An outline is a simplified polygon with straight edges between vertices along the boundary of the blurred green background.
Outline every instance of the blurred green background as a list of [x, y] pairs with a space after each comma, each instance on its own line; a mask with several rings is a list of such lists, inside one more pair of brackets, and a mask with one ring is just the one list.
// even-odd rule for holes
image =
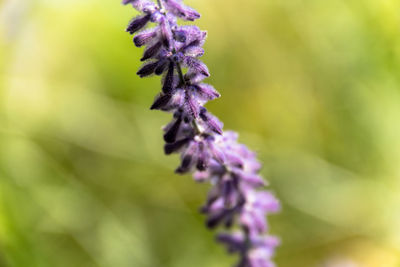
[[[206, 198], [207, 186], [195, 184], [190, 177], [172, 174], [179, 158], [163, 156], [161, 127], [169, 120], [170, 115], [148, 110], [154, 96], [161, 88], [158, 78], [140, 79], [136, 76], [141, 50], [134, 47], [130, 35], [123, 30], [136, 11], [113, 0], [0, 0], [0, 266], [31, 267], [75, 266], [126, 267], [215, 267], [230, 266], [234, 258], [226, 256], [223, 248], [214, 244], [214, 234], [206, 229], [198, 208]], [[282, 243], [275, 259], [279, 267], [400, 267], [400, 0], [187, 0], [188, 4], [196, 8], [203, 16], [198, 25], [209, 32], [204, 59], [213, 75], [209, 80], [224, 96], [209, 104], [208, 108], [225, 122], [225, 128], [240, 131], [241, 140], [257, 151], [264, 165], [262, 173], [270, 182], [270, 188], [282, 201], [283, 211], [271, 218], [271, 232], [281, 237]]]

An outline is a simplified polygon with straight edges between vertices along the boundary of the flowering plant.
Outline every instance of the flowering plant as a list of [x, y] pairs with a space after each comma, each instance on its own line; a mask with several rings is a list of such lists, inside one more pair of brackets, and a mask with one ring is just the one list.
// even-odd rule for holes
[[[258, 173], [261, 167], [255, 156], [246, 146], [237, 142], [238, 136], [234, 131], [222, 132], [223, 124], [203, 106], [208, 102], [221, 96], [212, 86], [202, 82], [205, 78], [210, 76], [207, 66], [198, 59], [204, 54], [203, 46], [207, 33], [192, 25], [181, 26], [176, 23], [178, 18], [188, 21], [193, 21], [201, 17], [199, 13], [183, 4], [181, 0], [160, 0], [156, 3], [150, 0], [123, 0], [123, 4], [130, 4], [142, 14], [132, 19], [127, 28], [129, 34], [136, 34], [132, 40], [137, 47], [146, 46], [142, 59], [144, 63], [137, 73], [141, 78], [153, 75], [162, 75], [162, 90], [150, 108], [173, 113], [173, 120], [164, 127], [165, 154], [180, 153], [182, 162], [175, 172], [182, 174], [193, 171], [196, 182], [210, 182], [212, 186], [206, 202], [201, 210], [207, 217], [206, 223], [209, 228], [220, 226], [231, 230], [218, 234], [217, 240], [225, 245], [230, 253], [239, 253], [238, 267], [268, 267], [273, 266], [271, 259], [279, 242], [277, 238], [267, 235], [266, 214], [279, 211], [279, 202], [270, 192], [259, 190], [267, 184]], [[156, 27], [144, 30], [148, 23], [155, 23]]]

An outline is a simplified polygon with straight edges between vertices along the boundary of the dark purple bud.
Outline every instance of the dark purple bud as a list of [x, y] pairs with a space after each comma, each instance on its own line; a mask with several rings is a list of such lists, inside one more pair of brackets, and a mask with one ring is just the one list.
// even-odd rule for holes
[[191, 138], [185, 138], [180, 140], [179, 140], [173, 143], [171, 143], [165, 144], [164, 149], [165, 154], [167, 154], [168, 155], [178, 151], [179, 150], [191, 140]]
[[231, 228], [233, 224], [234, 220], [234, 213], [232, 212], [230, 212], [226, 217], [224, 221], [224, 224], [225, 228]]
[[187, 56], [186, 56], [183, 61], [185, 65], [186, 66], [190, 69], [188, 70], [197, 73], [199, 73], [207, 77], [211, 76], [207, 67], [204, 63], [197, 59]]
[[164, 93], [168, 93], [172, 92], [173, 88], [174, 79], [174, 75], [175, 63], [171, 61], [169, 64], [168, 69], [168, 71], [164, 79], [164, 81], [163, 85], [162, 90]]
[[229, 215], [230, 211], [228, 210], [221, 210], [221, 211], [213, 213], [208, 217], [206, 224], [208, 228], [212, 229], [219, 225], [222, 221], [224, 221], [227, 216]]
[[199, 144], [199, 153], [196, 167], [199, 171], [203, 171], [206, 170], [207, 166], [208, 155], [205, 150], [204, 143], [202, 142], [200, 143]]
[[129, 24], [126, 30], [128, 32], [131, 34], [132, 34], [143, 28], [150, 20], [151, 15], [143, 15], [145, 16], [141, 16], [133, 18]]
[[189, 171], [191, 164], [192, 160], [192, 156], [191, 155], [187, 155], [183, 157], [182, 161], [181, 166], [176, 169], [176, 173], [183, 174]]
[[233, 190], [233, 186], [232, 182], [228, 180], [229, 181], [224, 181], [222, 184], [222, 195], [225, 201], [225, 206], [227, 207], [231, 206], [231, 195]]
[[176, 172], [182, 174], [188, 172], [193, 166], [196, 160], [197, 155], [198, 151], [198, 142], [192, 141], [182, 156], [182, 159], [181, 164], [179, 168], [177, 168]]
[[157, 35], [156, 31], [152, 31], [154, 30], [150, 31], [144, 31], [139, 33], [133, 38], [134, 44], [138, 47], [140, 47], [149, 43]]
[[150, 109], [152, 110], [155, 109], [162, 109], [168, 104], [172, 97], [171, 95], [165, 94], [160, 94], [162, 95], [158, 96], [152, 105]]
[[245, 239], [243, 234], [239, 232], [235, 233], [223, 233], [218, 235], [217, 238], [218, 241], [226, 245], [229, 253], [240, 252], [244, 251], [246, 250]]
[[209, 162], [209, 166], [208, 166], [210, 173], [212, 173], [214, 175], [221, 176], [225, 174], [227, 170], [225, 166], [221, 164], [217, 161], [213, 159], [210, 159]]
[[155, 70], [155, 74], [157, 75], [161, 75], [165, 70], [169, 64], [168, 65], [169, 60], [165, 59], [163, 60], [161, 60], [159, 64]]
[[182, 120], [181, 118], [178, 118], [171, 126], [164, 135], [164, 138], [165, 142], [170, 143], [174, 143], [176, 139]]
[[141, 57], [141, 61], [144, 61], [151, 58], [155, 56], [160, 49], [162, 45], [161, 42], [158, 42], [156, 43], [145, 50], [145, 51], [142, 58]]
[[142, 66], [137, 73], [141, 78], [148, 76], [154, 73], [155, 70], [159, 63], [160, 62], [150, 62], [152, 63], [148, 63]]

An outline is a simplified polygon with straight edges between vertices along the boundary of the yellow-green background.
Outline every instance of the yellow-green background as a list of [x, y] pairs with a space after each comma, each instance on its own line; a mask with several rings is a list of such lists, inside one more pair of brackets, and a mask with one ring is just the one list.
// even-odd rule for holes
[[[208, 186], [194, 183], [189, 177], [172, 174], [179, 158], [163, 156], [162, 149], [161, 127], [171, 116], [148, 109], [160, 86], [159, 78], [140, 79], [136, 76], [141, 50], [134, 47], [130, 35], [124, 32], [127, 21], [137, 13], [130, 7], [123, 7], [118, 0], [0, 0], [0, 266], [21, 267], [92, 267], [229, 267], [235, 258], [226, 256], [223, 248], [214, 244], [213, 233], [206, 229], [198, 208], [204, 201]], [[223, 96], [207, 106], [225, 122], [225, 128], [240, 131], [241, 140], [257, 151], [264, 166], [262, 173], [270, 182], [270, 188], [282, 200], [282, 213], [270, 217], [271, 231], [283, 239], [275, 261], [282, 267], [334, 266], [339, 267], [400, 267], [400, 0], [187, 0], [204, 16], [196, 23], [209, 32], [204, 59], [213, 75], [209, 80]]]

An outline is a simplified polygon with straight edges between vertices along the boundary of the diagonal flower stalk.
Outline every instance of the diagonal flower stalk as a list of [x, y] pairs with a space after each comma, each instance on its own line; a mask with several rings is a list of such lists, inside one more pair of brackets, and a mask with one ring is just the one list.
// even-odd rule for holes
[[[130, 4], [142, 14], [130, 21], [126, 30], [134, 35], [133, 42], [138, 47], [146, 46], [142, 59], [144, 64], [137, 73], [141, 77], [156, 75], [162, 75], [162, 89], [150, 108], [173, 113], [173, 120], [164, 127], [165, 154], [180, 153], [182, 162], [175, 172], [182, 174], [192, 172], [196, 182], [208, 182], [212, 185], [206, 202], [200, 211], [207, 217], [206, 223], [209, 228], [219, 227], [228, 229], [217, 235], [217, 240], [225, 245], [230, 253], [236, 253], [240, 256], [236, 267], [269, 267], [274, 266], [272, 259], [276, 247], [279, 243], [278, 239], [268, 234], [267, 215], [278, 211], [280, 207], [278, 200], [268, 191], [263, 190], [266, 184], [259, 172], [261, 165], [256, 158], [255, 153], [250, 151], [246, 146], [237, 142], [238, 135], [232, 131], [222, 132], [223, 124], [203, 106], [208, 102], [219, 97], [219, 93], [210, 85], [202, 81], [211, 75], [206, 65], [198, 59], [204, 54], [203, 46], [207, 33], [192, 25], [181, 26], [177, 24], [177, 18], [192, 21], [200, 18], [200, 14], [183, 4], [181, 0], [157, 0], [157, 4], [150, 0], [123, 0], [123, 4]], [[149, 23], [154, 23], [156, 27], [143, 30]]]

